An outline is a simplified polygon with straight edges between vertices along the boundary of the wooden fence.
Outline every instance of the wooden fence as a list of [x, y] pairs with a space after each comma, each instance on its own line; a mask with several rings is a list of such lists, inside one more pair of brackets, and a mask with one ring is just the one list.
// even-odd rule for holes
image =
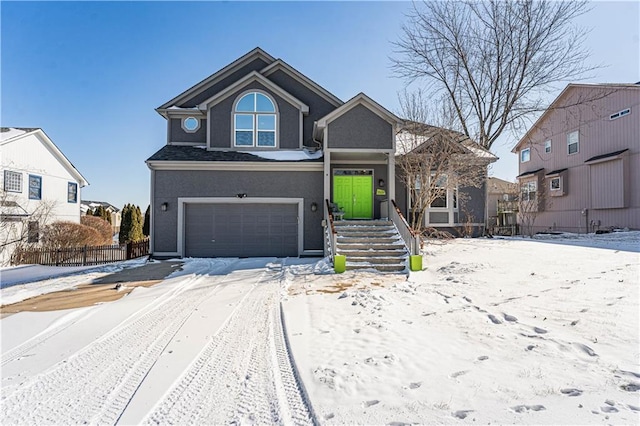
[[11, 263], [15, 265], [24, 264], [37, 264], [49, 266], [84, 266], [97, 265], [133, 259], [149, 254], [149, 238], [138, 242], [130, 242], [126, 244], [119, 245], [99, 246], [91, 246], [51, 249], [42, 248], [26, 250], [18, 250], [13, 254]]

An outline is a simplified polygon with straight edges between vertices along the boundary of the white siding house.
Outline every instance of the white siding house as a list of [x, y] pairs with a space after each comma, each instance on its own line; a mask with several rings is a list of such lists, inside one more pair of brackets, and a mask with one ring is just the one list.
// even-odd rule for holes
[[51, 140], [41, 128], [0, 128], [0, 265], [6, 266], [12, 253], [18, 245], [27, 243], [36, 244], [39, 239], [39, 230], [48, 223], [63, 221], [80, 222], [80, 189], [88, 184], [86, 180]]

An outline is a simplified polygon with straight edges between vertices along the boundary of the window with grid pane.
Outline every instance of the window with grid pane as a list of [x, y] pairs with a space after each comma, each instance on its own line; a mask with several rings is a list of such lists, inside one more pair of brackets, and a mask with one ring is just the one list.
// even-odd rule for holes
[[77, 201], [77, 184], [75, 183], [69, 182], [68, 185], [68, 202], [71, 203], [76, 203]]
[[277, 144], [276, 138], [277, 118], [277, 113], [274, 101], [268, 95], [258, 92], [251, 92], [241, 96], [237, 102], [234, 111], [234, 145], [238, 147], [259, 147], [274, 148]]
[[41, 200], [42, 190], [42, 178], [39, 176], [29, 175], [29, 199], [36, 200]]
[[22, 192], [22, 173], [13, 171], [5, 170], [4, 173], [4, 190], [8, 192]]

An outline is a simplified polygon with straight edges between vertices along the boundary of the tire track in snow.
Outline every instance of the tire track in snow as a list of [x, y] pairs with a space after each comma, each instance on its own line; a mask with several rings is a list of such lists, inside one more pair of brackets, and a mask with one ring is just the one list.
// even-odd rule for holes
[[[224, 278], [194, 275], [186, 276], [180, 284], [128, 318], [110, 332], [44, 373], [33, 377], [5, 393], [0, 424], [39, 424], [43, 423], [66, 424], [88, 423], [111, 424], [115, 423], [148, 372], [172, 338], [201, 302], [219, 289], [219, 285], [202, 285], [224, 282]], [[199, 272], [211, 272], [211, 265], [207, 268], [205, 263]]]
[[226, 424], [230, 423], [285, 424], [315, 424], [314, 418], [297, 380], [284, 337], [280, 313], [279, 295], [280, 287], [274, 275], [259, 280], [245, 297], [213, 338], [211, 342], [199, 355], [182, 377], [144, 420], [145, 424]]

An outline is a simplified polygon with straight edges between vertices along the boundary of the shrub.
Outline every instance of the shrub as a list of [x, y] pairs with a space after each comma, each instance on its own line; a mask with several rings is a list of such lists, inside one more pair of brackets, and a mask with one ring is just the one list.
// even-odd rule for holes
[[102, 240], [98, 245], [107, 245], [112, 244], [112, 227], [107, 221], [102, 218], [94, 216], [81, 216], [81, 224], [96, 229], [102, 238]]
[[61, 248], [100, 245], [103, 238], [96, 229], [89, 226], [72, 222], [54, 222], [44, 228], [42, 235], [42, 241], [44, 246], [50, 248]]

